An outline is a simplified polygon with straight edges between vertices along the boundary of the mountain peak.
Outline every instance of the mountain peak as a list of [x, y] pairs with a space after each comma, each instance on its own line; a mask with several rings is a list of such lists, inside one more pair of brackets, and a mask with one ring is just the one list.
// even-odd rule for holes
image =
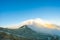
[[31, 19], [24, 21], [20, 24], [16, 26], [12, 27], [13, 29], [18, 28], [24, 25], [29, 25], [27, 26], [31, 25], [38, 26], [40, 27], [41, 26], [51, 29], [55, 29], [53, 28], [60, 29], [56, 27], [57, 25], [52, 23], [49, 21], [43, 20], [39, 18], [35, 18], [37, 19]]
[[54, 26], [56, 25], [48, 21], [43, 20], [39, 18], [36, 19], [33, 19], [27, 20], [21, 23], [19, 26], [28, 25], [32, 25], [39, 26], [43, 26], [49, 28], [57, 28]]
[[56, 35], [60, 35], [60, 26], [54, 24], [49, 22], [50, 21], [46, 21], [38, 18], [36, 19], [32, 19], [24, 21], [19, 25], [15, 27], [13, 27], [13, 29], [17, 29], [21, 27], [25, 27], [23, 26], [27, 25], [27, 27], [37, 32], [39, 32], [51, 34]]

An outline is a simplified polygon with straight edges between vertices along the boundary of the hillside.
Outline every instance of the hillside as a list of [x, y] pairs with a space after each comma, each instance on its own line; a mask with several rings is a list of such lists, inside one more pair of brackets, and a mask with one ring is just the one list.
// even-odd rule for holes
[[29, 26], [25, 25], [23, 26], [21, 26], [21, 27], [17, 29], [13, 29], [3, 28], [0, 27], [0, 40], [60, 40], [59, 37], [60, 39], [60, 37], [55, 35], [56, 36], [53, 36], [49, 34], [42, 33], [38, 33], [27, 27]]

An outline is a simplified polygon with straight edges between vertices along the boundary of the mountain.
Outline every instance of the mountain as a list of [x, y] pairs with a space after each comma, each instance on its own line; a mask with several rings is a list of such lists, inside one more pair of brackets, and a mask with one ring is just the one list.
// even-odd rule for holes
[[[29, 26], [25, 25], [17, 29], [10, 29], [4, 28], [0, 28], [0, 39], [3, 40], [9, 40], [7, 39], [12, 40], [49, 40], [47, 39], [53, 40], [51, 39], [55, 40], [59, 40], [60, 37], [58, 36], [53, 36], [49, 34], [42, 33], [38, 33], [27, 27]], [[55, 39], [55, 37], [56, 37], [56, 38]]]
[[41, 19], [31, 19], [26, 21], [25, 21], [20, 24], [20, 25], [16, 27], [12, 27], [12, 29], [17, 29], [22, 26], [25, 25], [29, 26], [27, 27], [29, 28], [39, 33], [39, 32], [46, 33], [53, 35], [57, 35], [60, 36], [60, 26], [53, 23], [51, 23], [47, 21], [45, 21]]
[[8, 28], [4, 28], [0, 27], [0, 40], [60, 40], [60, 26], [53, 24], [49, 22], [44, 21], [40, 19], [36, 19], [38, 20], [28, 20], [23, 22], [19, 25], [15, 27]]

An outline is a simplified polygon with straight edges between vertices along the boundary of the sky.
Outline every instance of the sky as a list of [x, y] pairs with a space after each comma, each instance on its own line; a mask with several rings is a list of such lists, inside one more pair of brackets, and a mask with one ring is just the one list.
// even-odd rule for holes
[[2, 27], [6, 27], [10, 25], [14, 25], [22, 22], [29, 19], [39, 18], [47, 20], [54, 22], [58, 24], [60, 24], [60, 0], [0, 0], [0, 26]]

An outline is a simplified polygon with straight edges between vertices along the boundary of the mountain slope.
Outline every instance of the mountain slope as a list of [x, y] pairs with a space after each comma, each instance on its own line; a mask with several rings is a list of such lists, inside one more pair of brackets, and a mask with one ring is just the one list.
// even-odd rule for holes
[[[45, 34], [45, 33], [38, 33], [29, 28], [27, 25], [21, 26], [20, 28], [17, 29], [7, 29], [7, 28], [2, 28], [2, 29], [0, 28], [0, 34], [3, 35], [3, 37], [4, 37], [4, 34], [7, 34], [5, 36], [8, 36], [9, 38], [6, 39], [11, 39], [10, 37], [12, 35], [12, 38], [14, 40], [16, 36], [16, 39], [17, 39], [19, 40], [22, 39], [22, 40], [25, 40], [26, 39], [26, 40], [48, 40], [48, 39], [52, 40], [52, 39], [55, 40], [56, 39], [56, 40], [59, 40], [60, 37], [59, 36], [53, 36], [49, 34]], [[0, 38], [2, 39], [0, 35]], [[2, 33], [4, 33], [2, 34]], [[3, 29], [4, 29], [4, 30]], [[4, 38], [3, 39], [4, 39]]]
[[[19, 26], [18, 25], [16, 29], [20, 28], [22, 26], [27, 25], [29, 27], [27, 28], [33, 29], [31, 30], [38, 32], [39, 33], [43, 32], [41, 33], [47, 33], [52, 35], [56, 35], [60, 36], [60, 26], [49, 22], [47, 21], [45, 21], [41, 19], [32, 19], [22, 22]], [[15, 28], [14, 26], [13, 29]]]
[[[1, 40], [4, 40], [5, 36], [9, 37], [6, 40], [8, 40], [9, 39], [10, 40], [11, 39], [11, 40], [60, 40], [60, 26], [54, 24], [49, 22], [47, 22], [40, 19], [37, 19], [37, 20], [28, 20], [21, 23], [20, 25], [9, 28], [2, 28], [0, 27], [0, 35], [1, 35], [0, 37], [1, 38]], [[11, 37], [13, 38], [11, 39]], [[2, 38], [2, 37], [4, 37]], [[4, 35], [5, 34], [5, 35]], [[2, 35], [3, 35], [3, 36]], [[12, 36], [11, 36], [12, 35]], [[15, 39], [16, 38], [16, 39]]]

